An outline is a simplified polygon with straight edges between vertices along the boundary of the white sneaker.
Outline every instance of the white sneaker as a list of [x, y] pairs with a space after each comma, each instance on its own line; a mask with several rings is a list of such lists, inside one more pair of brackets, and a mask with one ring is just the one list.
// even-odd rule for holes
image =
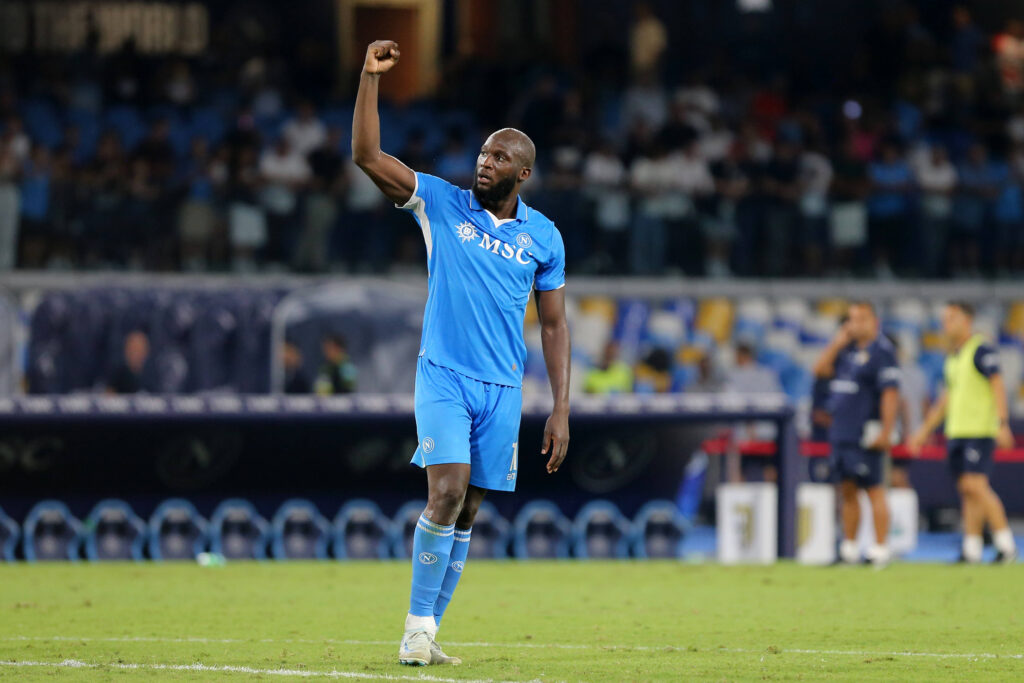
[[435, 665], [439, 664], [458, 665], [462, 663], [461, 659], [457, 657], [452, 657], [445, 654], [438, 643], [431, 639], [430, 646], [430, 656], [431, 654], [430, 664]]
[[430, 665], [432, 658], [431, 645], [433, 641], [430, 634], [424, 630], [405, 631], [399, 650], [399, 662], [404, 665], [421, 666]]

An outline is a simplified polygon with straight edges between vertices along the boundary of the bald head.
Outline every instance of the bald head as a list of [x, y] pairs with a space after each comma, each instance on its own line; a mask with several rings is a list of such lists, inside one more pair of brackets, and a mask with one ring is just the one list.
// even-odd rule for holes
[[502, 128], [491, 134], [487, 140], [487, 144], [498, 143], [506, 147], [511, 151], [519, 165], [524, 168], [532, 168], [535, 162], [536, 150], [534, 143], [526, 134], [519, 130], [512, 128]]

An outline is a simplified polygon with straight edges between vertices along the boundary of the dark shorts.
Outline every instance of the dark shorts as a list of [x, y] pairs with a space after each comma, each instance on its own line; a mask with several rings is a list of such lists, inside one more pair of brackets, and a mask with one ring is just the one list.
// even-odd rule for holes
[[884, 478], [884, 452], [880, 451], [865, 450], [858, 444], [831, 444], [830, 464], [834, 479], [839, 481], [854, 480], [859, 488], [868, 488], [881, 485]]
[[963, 439], [950, 439], [947, 443], [947, 449], [949, 466], [954, 475], [958, 476], [964, 473], [978, 473], [990, 475], [992, 471], [995, 442], [993, 438], [965, 438]]

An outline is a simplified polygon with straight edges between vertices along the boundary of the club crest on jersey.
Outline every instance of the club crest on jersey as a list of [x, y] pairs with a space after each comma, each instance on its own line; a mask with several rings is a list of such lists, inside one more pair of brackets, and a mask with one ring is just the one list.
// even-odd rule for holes
[[478, 233], [474, 225], [469, 222], [461, 222], [454, 227], [457, 235], [463, 243], [477, 239]]
[[529, 234], [524, 232], [518, 234], [516, 238], [516, 244], [520, 247], [524, 249], [530, 248], [532, 245], [532, 239]]
[[434, 440], [430, 437], [427, 437], [422, 440], [421, 446], [422, 450], [426, 453], [430, 453], [434, 450], [435, 444]]

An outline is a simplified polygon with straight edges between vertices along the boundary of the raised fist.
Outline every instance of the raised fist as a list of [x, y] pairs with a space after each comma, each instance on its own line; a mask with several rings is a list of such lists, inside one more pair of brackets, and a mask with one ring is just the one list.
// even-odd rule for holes
[[389, 40], [380, 40], [372, 43], [368, 46], [364, 63], [364, 71], [369, 74], [381, 74], [386, 72], [398, 63], [400, 57], [400, 53], [397, 42]]

